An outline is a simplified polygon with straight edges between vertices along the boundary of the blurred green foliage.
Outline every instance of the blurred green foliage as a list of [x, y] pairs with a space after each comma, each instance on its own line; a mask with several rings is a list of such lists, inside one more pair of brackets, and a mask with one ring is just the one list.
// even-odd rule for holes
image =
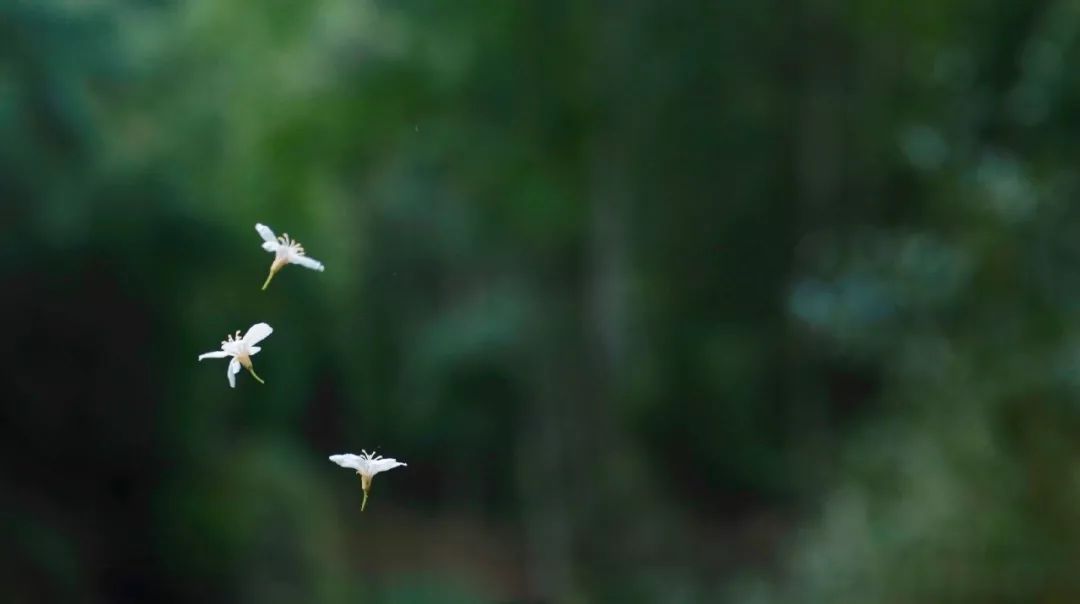
[[[1072, 563], [1080, 554], [1079, 406], [1080, 310], [1079, 83], [1069, 68], [1080, 55], [1080, 7], [1061, 0], [956, 1], [496, 2], [409, 0], [7, 2], [0, 1], [0, 269], [3, 369], [0, 584], [7, 601], [476, 602], [1074, 602], [1080, 599]], [[256, 361], [266, 387], [243, 376], [228, 390], [222, 366], [194, 361], [225, 335], [259, 320], [276, 328]], [[252, 228], [257, 221], [290, 233], [328, 267], [323, 274], [288, 268], [260, 293], [270, 260]], [[359, 484], [325, 456], [363, 448], [402, 458], [409, 468], [378, 479], [367, 512], [359, 513]]]

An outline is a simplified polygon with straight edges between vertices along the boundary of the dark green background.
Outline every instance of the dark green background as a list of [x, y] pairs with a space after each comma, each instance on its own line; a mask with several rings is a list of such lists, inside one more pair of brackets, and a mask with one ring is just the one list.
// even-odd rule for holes
[[[1080, 5], [1067, 0], [740, 0], [718, 1], [324, 0], [0, 1], [0, 598], [7, 602], [746, 603], [1080, 602], [1080, 71]], [[276, 328], [254, 361], [265, 387], [243, 373], [230, 391], [223, 361], [195, 362], [226, 335], [262, 320]], [[271, 256], [260, 250], [255, 221], [297, 237], [327, 272], [288, 267], [261, 293]], [[410, 464], [377, 478], [365, 513], [357, 478], [325, 458], [366, 447]]]

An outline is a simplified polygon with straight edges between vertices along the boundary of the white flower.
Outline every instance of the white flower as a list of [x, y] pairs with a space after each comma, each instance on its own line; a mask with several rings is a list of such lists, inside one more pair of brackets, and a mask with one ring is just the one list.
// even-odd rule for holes
[[364, 492], [361, 511], [365, 508], [372, 480], [377, 473], [408, 465], [391, 458], [384, 458], [362, 450], [362, 455], [348, 454], [333, 455], [329, 457], [331, 461], [343, 467], [354, 469], [361, 478], [362, 488]]
[[257, 323], [250, 328], [242, 338], [238, 330], [235, 335], [229, 335], [227, 340], [221, 342], [221, 350], [203, 354], [198, 357], [199, 361], [208, 358], [219, 358], [232, 357], [227, 369], [227, 377], [231, 387], [235, 388], [235, 376], [240, 370], [241, 366], [248, 370], [255, 379], [261, 383], [265, 383], [254, 371], [250, 357], [258, 353], [262, 349], [255, 345], [270, 335], [274, 331], [267, 323]]
[[254, 227], [264, 241], [262, 245], [263, 249], [276, 255], [270, 269], [270, 273], [262, 288], [266, 289], [274, 275], [287, 264], [297, 264], [320, 272], [324, 271], [324, 265], [318, 261], [306, 256], [304, 249], [300, 243], [289, 238], [287, 233], [280, 237], [276, 237], [273, 231], [266, 226], [258, 223]]

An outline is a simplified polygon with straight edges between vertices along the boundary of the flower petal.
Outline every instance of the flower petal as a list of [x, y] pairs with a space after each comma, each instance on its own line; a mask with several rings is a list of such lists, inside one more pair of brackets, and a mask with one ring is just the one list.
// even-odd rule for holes
[[234, 357], [227, 367], [227, 377], [230, 384], [230, 387], [235, 388], [235, 376], [240, 370], [241, 366], [239, 361]]
[[382, 459], [374, 460], [368, 462], [369, 471], [372, 476], [378, 473], [399, 467], [406, 466], [405, 462], [399, 462], [392, 458], [386, 458]]
[[224, 350], [215, 351], [206, 353], [199, 355], [198, 360], [200, 361], [207, 358], [224, 358], [230, 356], [230, 354]]
[[359, 470], [364, 469], [364, 461], [361, 457], [354, 454], [339, 454], [337, 455], [330, 455], [329, 460], [343, 467]]
[[255, 224], [255, 229], [265, 242], [277, 244], [276, 236], [270, 228], [260, 223]]
[[322, 272], [324, 269], [324, 265], [320, 262], [312, 258], [295, 254], [290, 254], [289, 258], [289, 262], [295, 264], [314, 270]]
[[267, 241], [262, 244], [262, 247], [265, 251], [274, 253], [278, 250], [280, 243]]
[[252, 356], [256, 354], [260, 351], [261, 351], [261, 347], [255, 346], [253, 346], [249, 348], [248, 352], [249, 356]]
[[249, 347], [261, 341], [270, 335], [274, 331], [267, 323], [257, 323], [250, 328], [244, 336], [243, 339], [244, 344]]

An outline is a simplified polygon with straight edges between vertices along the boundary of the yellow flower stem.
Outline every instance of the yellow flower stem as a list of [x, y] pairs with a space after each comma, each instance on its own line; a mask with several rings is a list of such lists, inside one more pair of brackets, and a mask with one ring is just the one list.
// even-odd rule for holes
[[252, 376], [261, 384], [265, 384], [265, 381], [256, 374], [253, 368], [254, 367], [248, 367], [247, 369]]
[[271, 270], [267, 278], [262, 287], [262, 291], [265, 291], [270, 283], [275, 273], [275, 271]]

